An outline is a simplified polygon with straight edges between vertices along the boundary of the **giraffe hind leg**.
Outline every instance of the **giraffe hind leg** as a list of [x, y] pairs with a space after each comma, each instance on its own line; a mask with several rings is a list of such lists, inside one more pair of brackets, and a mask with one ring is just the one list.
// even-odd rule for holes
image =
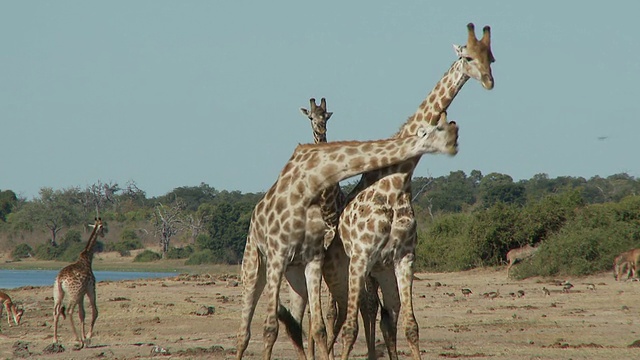
[[85, 339], [91, 339], [92, 336], [95, 323], [98, 317], [98, 311], [96, 298], [95, 283], [91, 285], [90, 285], [88, 290], [87, 293], [92, 310], [92, 317], [90, 325], [89, 332], [86, 334]]

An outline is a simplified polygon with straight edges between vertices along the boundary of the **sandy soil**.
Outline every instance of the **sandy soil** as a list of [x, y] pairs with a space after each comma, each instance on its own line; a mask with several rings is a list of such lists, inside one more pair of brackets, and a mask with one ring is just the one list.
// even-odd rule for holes
[[[417, 274], [414, 298], [424, 358], [557, 359], [587, 359], [640, 358], [640, 349], [628, 346], [639, 339], [640, 284], [636, 282], [615, 282], [610, 273], [578, 279], [569, 279], [575, 286], [570, 293], [561, 292], [563, 288], [550, 279], [506, 280], [504, 270], [485, 270], [457, 273]], [[236, 332], [240, 315], [241, 287], [234, 275], [207, 274], [198, 276], [180, 276], [158, 280], [103, 282], [98, 284], [98, 306], [100, 313], [90, 346], [78, 351], [73, 350], [74, 341], [68, 321], [61, 321], [60, 335], [65, 352], [50, 355], [44, 351], [52, 342], [52, 287], [32, 287], [8, 290], [14, 300], [23, 304], [25, 312], [21, 326], [8, 327], [2, 320], [0, 338], [0, 358], [15, 358], [26, 355], [36, 359], [136, 359], [162, 356], [177, 358], [233, 358]], [[265, 301], [261, 300], [251, 328], [253, 335], [245, 358], [258, 359], [262, 348], [262, 327]], [[274, 358], [289, 359], [295, 356], [285, 332], [281, 331], [274, 352]], [[351, 358], [363, 358], [366, 354], [364, 337], [361, 333]], [[409, 358], [408, 347], [401, 332], [398, 343], [401, 358]], [[202, 316], [195, 314], [204, 306], [216, 309], [213, 314]], [[493, 300], [483, 297], [483, 293], [499, 290], [500, 296]], [[467, 299], [459, 290], [465, 286], [474, 292]], [[509, 294], [523, 289], [525, 296], [520, 298]], [[548, 297], [541, 291], [543, 286], [552, 293]], [[595, 284], [595, 291], [586, 288], [589, 283]]]

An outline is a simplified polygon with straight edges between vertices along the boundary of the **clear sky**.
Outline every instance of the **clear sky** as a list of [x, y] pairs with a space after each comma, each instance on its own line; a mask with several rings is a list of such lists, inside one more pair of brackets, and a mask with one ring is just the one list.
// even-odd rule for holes
[[297, 144], [312, 141], [311, 126], [298, 110], [312, 97], [326, 97], [329, 110], [335, 112], [329, 123], [329, 140], [362, 140], [386, 138], [396, 133], [456, 58], [451, 45], [466, 43], [466, 24], [474, 21], [479, 36], [484, 25], [492, 26], [494, 90], [484, 90], [476, 80], [469, 80], [449, 109], [449, 117], [460, 124], [460, 153], [455, 157], [424, 155], [414, 176], [442, 176], [456, 170], [506, 173], [518, 181], [542, 172], [551, 176], [607, 176], [622, 172], [639, 177], [640, 90], [639, 1], [579, 2], [567, 1], [322, 1], [151, 1], [0, 1], [0, 188], [31, 199], [43, 186], [57, 189], [103, 182], [125, 183], [132, 180], [150, 196], [162, 195], [179, 186], [195, 186], [203, 182], [219, 190], [264, 191], [270, 187]]

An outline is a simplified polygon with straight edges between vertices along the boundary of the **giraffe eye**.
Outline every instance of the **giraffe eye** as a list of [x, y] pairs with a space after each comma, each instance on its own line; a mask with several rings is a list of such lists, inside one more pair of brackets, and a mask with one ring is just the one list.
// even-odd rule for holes
[[469, 62], [473, 61], [474, 59], [470, 57], [465, 57], [465, 60]]

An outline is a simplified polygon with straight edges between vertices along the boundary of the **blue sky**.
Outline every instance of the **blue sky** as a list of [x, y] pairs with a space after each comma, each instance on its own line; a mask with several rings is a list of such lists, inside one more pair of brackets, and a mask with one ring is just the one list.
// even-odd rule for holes
[[329, 110], [335, 112], [329, 123], [329, 140], [365, 140], [391, 137], [414, 111], [455, 59], [452, 45], [466, 42], [466, 24], [474, 21], [479, 35], [484, 24], [492, 27], [494, 90], [484, 90], [477, 81], [469, 80], [449, 109], [449, 117], [460, 124], [460, 153], [455, 157], [424, 155], [414, 176], [440, 176], [456, 170], [506, 173], [518, 181], [542, 172], [551, 176], [607, 176], [622, 172], [639, 177], [638, 161], [640, 53], [637, 38], [640, 1], [596, 2], [576, 8], [575, 2], [547, 1], [481, 1], [430, 2], [414, 0], [397, 3], [386, 1], [263, 2], [231, 1], [64, 1], [2, 1], [0, 15], [0, 134], [3, 154], [0, 158], [0, 187], [31, 199], [41, 187], [65, 188], [103, 182], [134, 182], [150, 196], [162, 195], [179, 186], [195, 186], [203, 182], [219, 190], [264, 191], [270, 187], [297, 144], [312, 141], [311, 127], [299, 111], [311, 97], [326, 97]]

